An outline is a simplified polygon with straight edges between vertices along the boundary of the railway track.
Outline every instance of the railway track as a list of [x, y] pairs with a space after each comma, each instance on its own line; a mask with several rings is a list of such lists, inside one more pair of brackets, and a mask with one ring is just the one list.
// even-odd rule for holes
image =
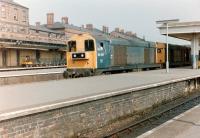
[[105, 138], [131, 138], [136, 137], [156, 127], [173, 118], [188, 110], [197, 105], [200, 104], [200, 93], [193, 95], [192, 96], [188, 98], [180, 99], [169, 104], [162, 105], [162, 109], [163, 108], [165, 109], [161, 111], [156, 113], [153, 113], [147, 117], [143, 117], [145, 118], [141, 120], [128, 125], [110, 133], [105, 136]]

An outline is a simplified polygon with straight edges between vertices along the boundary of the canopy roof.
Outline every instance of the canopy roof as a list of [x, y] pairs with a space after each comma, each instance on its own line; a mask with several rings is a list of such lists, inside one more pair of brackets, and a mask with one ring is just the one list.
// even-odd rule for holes
[[[200, 21], [196, 21], [192, 22], [185, 22], [169, 23], [168, 25], [169, 29], [168, 32], [169, 36], [185, 40], [191, 41], [193, 38], [194, 34], [199, 34], [200, 36]], [[162, 35], [166, 35], [166, 24], [162, 24], [159, 28]]]

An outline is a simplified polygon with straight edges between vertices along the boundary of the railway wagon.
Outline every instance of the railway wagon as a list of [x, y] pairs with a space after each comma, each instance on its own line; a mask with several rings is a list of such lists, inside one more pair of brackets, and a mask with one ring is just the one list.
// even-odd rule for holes
[[155, 43], [146, 41], [142, 39], [135, 37], [131, 39], [117, 38], [113, 38], [108, 35], [95, 35], [86, 33], [84, 34], [76, 35], [72, 36], [68, 42], [68, 47], [67, 58], [67, 69], [64, 73], [64, 77], [78, 77], [94, 75], [123, 72], [130, 72], [128, 71], [147, 69], [160, 68], [160, 63], [157, 64], [155, 54], [157, 50]]
[[[171, 44], [169, 44], [169, 66], [172, 67], [173, 67], [190, 66], [191, 64], [191, 48], [187, 46]], [[157, 49], [156, 62], [162, 64], [163, 67], [167, 66], [166, 65], [166, 44], [164, 43], [158, 43], [157, 41], [156, 45]]]

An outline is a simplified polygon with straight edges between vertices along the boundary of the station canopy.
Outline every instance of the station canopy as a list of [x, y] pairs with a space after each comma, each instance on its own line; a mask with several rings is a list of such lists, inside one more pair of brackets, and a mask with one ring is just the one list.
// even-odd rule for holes
[[[176, 38], [183, 39], [183, 40], [192, 41], [194, 37], [195, 33], [196, 34], [200, 35], [200, 21], [197, 21], [193, 22], [182, 22], [170, 23], [168, 24], [169, 28], [168, 32], [169, 36]], [[166, 26], [167, 25], [163, 24], [159, 27], [161, 35], [166, 35]]]
[[[200, 21], [195, 21], [193, 22], [180, 22], [168, 23], [168, 35], [172, 37], [177, 38], [184, 40], [190, 41], [191, 43], [191, 49], [192, 65], [194, 69], [198, 69], [199, 58], [199, 54], [200, 34]], [[158, 28], [160, 29], [160, 33], [163, 35], [166, 35], [167, 33], [167, 27], [166, 23], [164, 23], [159, 27]]]

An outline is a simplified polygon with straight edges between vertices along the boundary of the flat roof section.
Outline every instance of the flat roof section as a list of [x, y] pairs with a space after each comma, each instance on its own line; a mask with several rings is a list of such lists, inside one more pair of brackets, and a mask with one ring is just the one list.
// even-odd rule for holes
[[[200, 21], [194, 21], [192, 22], [184, 22], [170, 23], [168, 24], [169, 28], [168, 32], [169, 34], [169, 36], [185, 40], [190, 41], [192, 41], [194, 33], [195, 34], [200, 34]], [[157, 28], [161, 29], [160, 30], [160, 32], [162, 35], [166, 35], [166, 25], [164, 24]]]
[[190, 110], [176, 117], [169, 121], [154, 129], [150, 131], [149, 131], [142, 135], [137, 138], [199, 138], [200, 136], [199, 130], [200, 124], [200, 115], [199, 117], [200, 111], [200, 105], [198, 105]]

